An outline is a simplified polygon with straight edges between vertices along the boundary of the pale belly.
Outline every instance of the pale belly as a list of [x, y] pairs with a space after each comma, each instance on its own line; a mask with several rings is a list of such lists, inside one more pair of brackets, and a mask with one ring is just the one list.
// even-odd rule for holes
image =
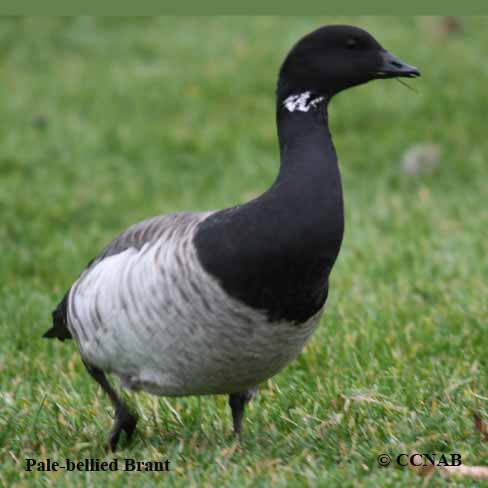
[[201, 329], [172, 344], [171, 350], [159, 351], [153, 348], [151, 356], [144, 365], [135, 369], [132, 373], [114, 371], [122, 379], [122, 386], [136, 390], [143, 390], [158, 395], [176, 396], [185, 395], [220, 394], [244, 391], [262, 382], [275, 375], [298, 356], [313, 331], [318, 317], [304, 324], [300, 325], [277, 323], [246, 324], [232, 323], [225, 324], [217, 330], [209, 324], [203, 325]]
[[[275, 375], [298, 355], [316, 327], [321, 311], [302, 324], [279, 322], [268, 323], [264, 314], [248, 307], [225, 294], [218, 283], [207, 275], [195, 261], [189, 266], [182, 267], [170, 252], [161, 253], [156, 246], [139, 251], [129, 250], [105, 259], [92, 271], [77, 282], [69, 301], [69, 325], [84, 359], [103, 370], [120, 376], [122, 386], [136, 390], [143, 390], [157, 395], [174, 396], [230, 393], [246, 390]], [[155, 262], [160, 268], [155, 272]]]
[[134, 390], [143, 390], [156, 395], [176, 396], [231, 393], [246, 390], [272, 377], [297, 357], [314, 330], [319, 318], [318, 314], [305, 324], [269, 323], [262, 321], [242, 322], [237, 319], [233, 322], [195, 323], [173, 322], [160, 328], [154, 334], [118, 335], [115, 328], [104, 333], [100, 332], [91, 344], [84, 344], [81, 350], [84, 357], [99, 367], [120, 377], [122, 387]]

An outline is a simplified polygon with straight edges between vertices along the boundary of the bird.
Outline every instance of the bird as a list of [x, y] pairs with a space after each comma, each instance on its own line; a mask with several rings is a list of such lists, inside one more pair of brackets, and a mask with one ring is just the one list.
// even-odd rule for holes
[[340, 251], [344, 230], [343, 195], [338, 160], [329, 128], [328, 106], [333, 97], [344, 90], [378, 79], [419, 77], [420, 71], [391, 54], [367, 31], [351, 25], [325, 25], [304, 36], [288, 52], [279, 70], [276, 92], [276, 119], [280, 161], [279, 171], [272, 185], [260, 195], [250, 201], [220, 210], [179, 212], [157, 216], [134, 224], [109, 243], [84, 269], [52, 313], [53, 325], [43, 336], [47, 338], [74, 339], [86, 370], [108, 396], [114, 408], [114, 421], [108, 437], [108, 449], [115, 451], [122, 433], [129, 442], [135, 430], [137, 419], [108, 380], [107, 375], [118, 377], [121, 388], [160, 396], [227, 395], [231, 411], [234, 434], [240, 435], [246, 406], [255, 395], [260, 384], [277, 374], [298, 356], [316, 328], [328, 297], [329, 276]]

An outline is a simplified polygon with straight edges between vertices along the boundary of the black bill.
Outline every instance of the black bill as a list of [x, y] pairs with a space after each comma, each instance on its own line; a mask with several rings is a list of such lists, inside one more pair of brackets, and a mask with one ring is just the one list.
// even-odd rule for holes
[[386, 78], [405, 77], [414, 78], [420, 76], [420, 71], [415, 67], [407, 64], [384, 49], [381, 53], [382, 63], [377, 73], [376, 72], [377, 78]]

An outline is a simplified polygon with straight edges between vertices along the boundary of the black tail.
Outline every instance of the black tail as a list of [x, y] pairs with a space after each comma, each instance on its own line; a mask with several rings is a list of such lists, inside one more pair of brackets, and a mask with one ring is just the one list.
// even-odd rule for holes
[[53, 323], [53, 327], [44, 333], [43, 337], [48, 338], [57, 338], [62, 341], [66, 339], [72, 339], [72, 336], [70, 332], [67, 327], [67, 306], [69, 291], [68, 291], [56, 308], [52, 313]]

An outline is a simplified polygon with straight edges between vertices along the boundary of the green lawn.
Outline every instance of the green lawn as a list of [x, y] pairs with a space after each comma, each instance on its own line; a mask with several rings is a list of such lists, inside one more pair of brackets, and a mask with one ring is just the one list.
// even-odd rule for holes
[[[473, 429], [473, 413], [477, 410], [488, 423], [487, 334], [488, 310], [488, 139], [487, 134], [488, 18], [461, 19], [462, 31], [445, 37], [439, 33], [439, 19], [387, 18], [236, 18], [105, 19], [0, 19], [0, 436], [0, 486], [43, 481], [46, 485], [75, 486], [112, 482], [117, 486], [154, 485], [162, 481], [178, 486], [307, 486], [410, 486], [423, 480], [406, 468], [378, 468], [377, 455], [408, 452], [461, 453], [464, 464], [488, 464], [488, 446]], [[327, 22], [355, 23], [371, 31], [389, 50], [422, 70], [423, 78], [410, 82], [420, 93], [413, 93], [393, 80], [378, 81], [339, 95], [330, 108], [331, 125], [342, 169], [346, 209], [346, 235], [332, 278], [328, 306], [318, 331], [298, 360], [264, 386], [248, 410], [241, 444], [232, 437], [226, 397], [162, 399], [144, 394], [132, 395], [129, 401], [141, 418], [132, 444], [122, 442], [118, 457], [145, 460], [171, 460], [170, 473], [25, 473], [25, 459], [106, 458], [105, 441], [112, 420], [110, 403], [85, 371], [73, 342], [44, 341], [40, 336], [50, 325], [50, 312], [89, 259], [126, 226], [146, 217], [171, 211], [219, 208], [247, 200], [266, 189], [277, 172], [278, 160], [274, 118], [274, 90], [278, 67], [288, 49], [301, 35]], [[438, 143], [442, 150], [439, 166], [432, 172], [406, 177], [399, 168], [403, 153], [420, 142]], [[436, 475], [431, 484], [455, 486]]]

